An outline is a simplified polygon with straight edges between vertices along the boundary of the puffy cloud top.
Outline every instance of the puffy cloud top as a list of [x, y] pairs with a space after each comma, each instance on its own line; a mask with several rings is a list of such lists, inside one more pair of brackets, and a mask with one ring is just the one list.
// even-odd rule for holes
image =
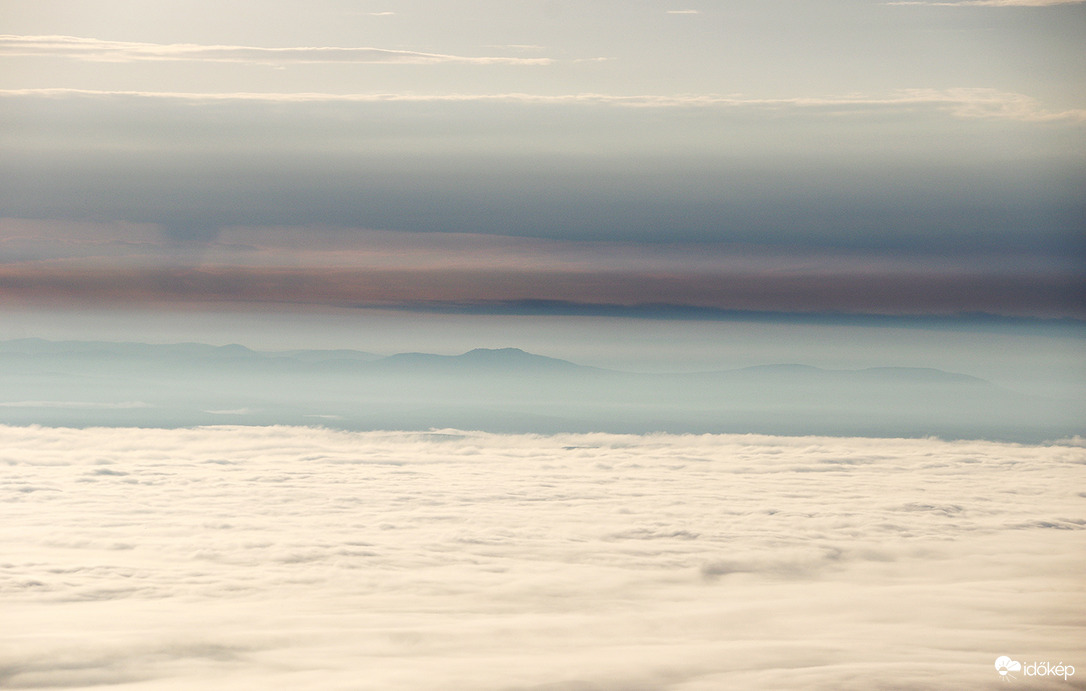
[[136, 689], [213, 684], [219, 688], [353, 688], [361, 678], [381, 689], [640, 688], [670, 689], [753, 688], [861, 689], [888, 682], [905, 689], [953, 689], [995, 682], [991, 659], [1023, 649], [1073, 661], [1084, 632], [1072, 612], [1086, 558], [1082, 550], [1084, 449], [1079, 445], [1028, 446], [990, 443], [731, 435], [497, 435], [457, 431], [351, 433], [302, 428], [201, 428], [166, 431], [0, 427], [0, 537], [7, 546], [0, 567], [0, 600], [7, 624], [0, 633], [0, 671], [8, 688], [126, 683]]

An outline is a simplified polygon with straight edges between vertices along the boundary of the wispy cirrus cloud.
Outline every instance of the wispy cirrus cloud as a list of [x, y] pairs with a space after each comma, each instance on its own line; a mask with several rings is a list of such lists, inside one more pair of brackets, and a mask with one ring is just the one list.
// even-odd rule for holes
[[0, 35], [0, 57], [37, 57], [60, 58], [94, 62], [184, 61], [189, 62], [242, 63], [273, 65], [288, 63], [431, 64], [454, 63], [467, 64], [546, 65], [553, 61], [549, 58], [521, 58], [497, 56], [470, 56], [368, 47], [342, 47], [308, 46], [275, 48], [237, 45], [167, 44], [103, 40], [92, 38], [58, 35]]
[[712, 94], [668, 95], [620, 95], [600, 93], [541, 94], [521, 92], [492, 93], [332, 93], [310, 92], [189, 92], [72, 89], [67, 88], [0, 89], [0, 97], [126, 97], [216, 102], [231, 101], [300, 103], [338, 102], [375, 103], [409, 102], [516, 103], [535, 105], [595, 105], [634, 108], [705, 108], [791, 110], [830, 115], [846, 115], [870, 111], [907, 111], [919, 109], [933, 109], [963, 118], [1003, 119], [1027, 122], [1066, 121], [1086, 122], [1086, 109], [1051, 109], [1037, 99], [1024, 94], [985, 88], [913, 89], [897, 90], [882, 94], [859, 94], [770, 98]]
[[885, 4], [892, 5], [963, 7], [969, 6], [978, 7], [1038, 7], [1073, 4], [1082, 4], [1085, 0], [971, 0], [949, 1], [915, 0], [899, 0], [885, 3]]

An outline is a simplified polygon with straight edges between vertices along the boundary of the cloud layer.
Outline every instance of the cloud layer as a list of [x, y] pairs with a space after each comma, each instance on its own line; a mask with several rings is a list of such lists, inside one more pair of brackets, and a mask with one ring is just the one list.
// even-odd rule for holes
[[[710, 94], [638, 95], [592, 92], [245, 92], [121, 91], [46, 88], [0, 91], [10, 117], [0, 139], [0, 206], [11, 219], [19, 237], [0, 227], [0, 290], [6, 300], [55, 306], [82, 296], [99, 304], [147, 305], [165, 302], [214, 302], [490, 309], [532, 300], [610, 307], [661, 303], [712, 309], [941, 315], [976, 311], [1018, 316], [1083, 317], [1081, 161], [1072, 145], [1086, 121], [1082, 110], [999, 89], [929, 89], [782, 98]], [[86, 224], [59, 244], [41, 242], [51, 223]], [[109, 222], [132, 231], [114, 243]]]
[[[516, 92], [494, 93], [408, 93], [224, 92], [118, 91], [62, 88], [0, 89], [0, 97], [95, 98], [163, 99], [212, 103], [226, 101], [285, 103], [457, 103], [603, 106], [670, 109], [685, 108], [767, 111], [829, 117], [855, 116], [865, 113], [887, 113], [942, 112], [961, 118], [1004, 119], [1025, 122], [1067, 121], [1072, 123], [1086, 121], [1086, 109], [1054, 109], [1025, 94], [979, 87], [942, 89], [901, 89], [886, 93], [880, 93], [773, 98], [716, 94], [678, 95], [623, 95], [585, 92], [560, 94], [547, 94]], [[470, 61], [510, 60], [514, 58], [462, 58], [434, 55], [435, 61], [441, 58]], [[382, 51], [392, 54], [399, 51]]]
[[115, 41], [71, 36], [24, 36], [7, 34], [0, 36], [0, 57], [47, 57], [99, 62], [171, 61], [230, 63], [247, 63], [273, 65], [292, 63], [359, 63], [438, 64], [445, 63], [543, 65], [553, 62], [549, 58], [475, 57], [369, 47], [279, 47], [275, 48], [233, 45], [167, 44]]
[[1019, 252], [1012, 257], [981, 251], [956, 257], [899, 251], [893, 254], [845, 249], [800, 252], [783, 248], [760, 248], [727, 243], [672, 243], [594, 242], [457, 233], [390, 232], [361, 229], [232, 227], [209, 230], [204, 242], [187, 242], [152, 224], [61, 223], [0, 218], [0, 295], [10, 302], [46, 305], [72, 301], [127, 305], [200, 302], [374, 307], [481, 311], [562, 304], [587, 310], [655, 305], [690, 309], [879, 314], [947, 314], [981, 312], [1013, 316], [1085, 317], [1080, 300], [1084, 286], [1077, 264]]
[[119, 684], [134, 689], [213, 684], [220, 688], [541, 689], [893, 688], [944, 689], [996, 687], [995, 657], [1081, 664], [1084, 498], [1081, 492], [1086, 457], [1080, 445], [1027, 446], [972, 442], [727, 436], [506, 436], [452, 431], [353, 434], [301, 428], [209, 428], [178, 430], [83, 430], [0, 427], [0, 534], [6, 547], [0, 566], [0, 598], [7, 623], [0, 635], [0, 683], [9, 688]]

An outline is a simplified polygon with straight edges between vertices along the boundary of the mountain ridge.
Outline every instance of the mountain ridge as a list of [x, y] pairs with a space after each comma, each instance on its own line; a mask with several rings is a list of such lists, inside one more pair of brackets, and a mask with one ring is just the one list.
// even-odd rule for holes
[[0, 342], [0, 424], [17, 424], [179, 427], [228, 423], [254, 425], [318, 425], [349, 429], [422, 429], [450, 427], [508, 433], [610, 432], [733, 433], [890, 437], [934, 436], [1036, 442], [1083, 434], [1083, 402], [1031, 397], [968, 375], [927, 368], [881, 367], [852, 370], [833, 370], [792, 363], [693, 373], [636, 373], [590, 367], [513, 348], [478, 348], [454, 355], [403, 353], [380, 358], [356, 350], [257, 352], [241, 346], [123, 344], [96, 342], [51, 342], [33, 339]]
[[54, 341], [38, 338], [0, 340], [0, 355], [23, 355], [37, 357], [56, 355], [178, 355], [216, 360], [237, 360], [241, 359], [291, 361], [311, 365], [327, 364], [368, 365], [402, 367], [412, 365], [451, 367], [466, 365], [489, 367], [520, 367], [653, 377], [690, 377], [753, 374], [792, 375], [855, 375], [873, 377], [898, 376], [918, 381], [933, 381], [940, 380], [992, 384], [987, 380], [972, 375], [935, 368], [888, 365], [855, 369], [826, 368], [799, 363], [770, 363], [726, 369], [710, 369], [682, 372], [646, 373], [585, 365], [512, 347], [491, 348], [479, 347], [456, 355], [446, 355], [413, 351], [382, 356], [366, 351], [350, 349], [300, 349], [276, 351], [255, 350], [239, 344], [214, 345], [195, 342], [157, 344], [137, 342], [83, 341]]

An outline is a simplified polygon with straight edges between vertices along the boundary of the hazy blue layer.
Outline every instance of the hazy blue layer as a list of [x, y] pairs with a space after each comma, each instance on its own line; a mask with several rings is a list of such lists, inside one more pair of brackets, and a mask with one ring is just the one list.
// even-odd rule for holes
[[409, 353], [380, 358], [367, 353], [341, 350], [261, 353], [237, 346], [64, 343], [24, 340], [4, 343], [0, 363], [4, 397], [0, 404], [0, 423], [69, 426], [136, 426], [173, 427], [214, 424], [319, 425], [350, 429], [425, 429], [450, 427], [498, 432], [737, 433], [911, 437], [979, 438], [1037, 442], [1083, 433], [1083, 399], [1025, 395], [972, 376], [928, 368], [883, 367], [835, 371], [792, 363], [688, 374], [636, 374], [583, 366], [514, 349], [478, 349], [456, 356]]
[[239, 343], [259, 351], [352, 349], [384, 355], [415, 351], [454, 355], [478, 348], [514, 347], [601, 368], [640, 372], [684, 372], [722, 370], [777, 363], [798, 363], [830, 369], [858, 369], [872, 367], [922, 367], [968, 374], [1025, 393], [1058, 398], [1082, 397], [1086, 388], [1086, 329], [1080, 325], [1017, 321], [881, 319], [779, 321], [653, 320], [581, 316], [430, 314], [370, 310], [268, 309], [235, 310], [205, 307], [201, 309], [137, 310], [81, 309], [57, 310], [9, 310], [0, 312], [0, 322], [6, 337], [163, 343], [198, 342], [220, 345]]

